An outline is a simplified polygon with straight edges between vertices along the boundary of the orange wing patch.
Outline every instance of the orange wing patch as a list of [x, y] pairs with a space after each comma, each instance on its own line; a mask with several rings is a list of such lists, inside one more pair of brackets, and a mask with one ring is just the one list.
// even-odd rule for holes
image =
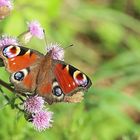
[[57, 64], [55, 67], [54, 72], [56, 76], [56, 78], [59, 84], [62, 89], [62, 91], [66, 94], [67, 94], [72, 91], [77, 87], [79, 86], [76, 84], [74, 80], [71, 76], [69, 72], [68, 64], [64, 69], [62, 64]]
[[31, 64], [35, 63], [36, 59], [37, 61], [38, 56], [35, 54], [34, 53], [30, 55], [30, 53], [28, 53], [22, 56], [17, 56], [13, 58], [9, 58], [8, 61], [8, 70], [11, 72], [15, 72], [30, 66]]
[[31, 89], [33, 84], [33, 79], [34, 77], [30, 74], [28, 74], [25, 78], [23, 82], [24, 85], [29, 89]]
[[52, 86], [49, 82], [47, 85], [43, 85], [38, 88], [40, 94], [43, 95], [48, 94], [52, 92]]

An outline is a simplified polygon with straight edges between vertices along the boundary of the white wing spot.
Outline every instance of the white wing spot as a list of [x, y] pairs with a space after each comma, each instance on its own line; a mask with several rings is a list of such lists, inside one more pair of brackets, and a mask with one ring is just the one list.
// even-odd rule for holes
[[14, 61], [15, 59], [16, 58], [12, 58], [11, 61]]
[[75, 86], [75, 82], [73, 82], [73, 86]]

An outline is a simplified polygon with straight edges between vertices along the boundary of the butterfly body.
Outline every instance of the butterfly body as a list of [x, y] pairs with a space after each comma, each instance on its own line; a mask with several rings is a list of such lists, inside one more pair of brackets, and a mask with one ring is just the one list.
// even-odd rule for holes
[[[9, 46], [5, 46], [0, 49], [0, 57], [3, 59], [6, 69], [11, 75], [10, 79], [11, 83], [13, 83], [14, 87], [17, 92], [24, 92], [24, 93], [28, 92], [32, 94], [39, 94], [39, 95], [44, 97], [49, 104], [52, 104], [53, 102], [68, 101], [73, 98], [78, 98], [73, 94], [77, 94], [78, 91], [84, 91], [88, 89], [91, 85], [91, 82], [89, 78], [83, 73], [79, 70], [63, 61], [59, 60], [54, 60], [52, 56], [52, 51], [50, 51], [45, 55], [42, 54], [34, 50], [29, 49], [21, 46], [15, 45], [16, 46], [10, 45]], [[73, 102], [72, 100], [69, 102]]]

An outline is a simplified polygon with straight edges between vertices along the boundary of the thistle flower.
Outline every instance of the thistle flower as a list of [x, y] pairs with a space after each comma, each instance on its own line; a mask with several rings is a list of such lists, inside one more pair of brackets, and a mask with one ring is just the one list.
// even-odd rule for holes
[[28, 24], [29, 31], [31, 35], [36, 37], [40, 39], [43, 39], [44, 38], [44, 34], [43, 29], [38, 21], [31, 21], [31, 22], [26, 24]]
[[34, 113], [38, 112], [42, 110], [44, 106], [44, 99], [41, 97], [37, 95], [33, 96], [32, 96], [26, 99], [26, 101], [24, 103], [24, 108], [27, 112]]
[[19, 44], [17, 39], [14, 37], [12, 37], [4, 35], [0, 38], [0, 47], [2, 47], [8, 45], [18, 45]]
[[11, 0], [0, 0], [0, 7], [7, 6], [11, 9], [13, 8], [13, 4], [12, 4]]
[[57, 44], [53, 44], [51, 43], [47, 48], [48, 53], [49, 52], [52, 51], [52, 58], [58, 60], [62, 60], [63, 62], [64, 58], [64, 49], [60, 47], [61, 46]]
[[42, 131], [48, 128], [52, 127], [51, 121], [52, 123], [52, 118], [53, 112], [51, 112], [47, 110], [43, 110], [39, 112], [38, 112], [33, 115], [33, 119], [32, 123], [33, 123], [35, 129], [39, 131]]

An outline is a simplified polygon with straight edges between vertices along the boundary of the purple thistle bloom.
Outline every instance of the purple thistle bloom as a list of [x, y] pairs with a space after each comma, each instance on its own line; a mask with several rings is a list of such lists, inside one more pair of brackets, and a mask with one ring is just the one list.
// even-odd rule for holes
[[0, 7], [4, 6], [8, 6], [11, 10], [13, 7], [13, 6], [11, 2], [11, 0], [0, 0]]
[[62, 60], [63, 62], [64, 58], [64, 49], [60, 47], [61, 46], [57, 44], [53, 44], [51, 43], [47, 48], [48, 53], [50, 51], [52, 51], [52, 55], [53, 59], [60, 60]]
[[38, 21], [30, 21], [32, 22], [28, 23], [29, 33], [30, 31], [31, 35], [36, 37], [40, 39], [43, 39], [44, 38], [44, 34], [43, 29]]
[[39, 112], [38, 112], [34, 115], [33, 116], [33, 122], [32, 122], [36, 130], [41, 131], [42, 131], [48, 128], [52, 127], [51, 121], [52, 122], [53, 122], [52, 119], [53, 112], [47, 111], [48, 110], [43, 110]]
[[19, 44], [16, 38], [15, 37], [5, 36], [3, 35], [0, 39], [0, 48], [7, 45], [18, 45]]
[[44, 105], [44, 99], [41, 97], [37, 95], [33, 96], [32, 96], [26, 99], [26, 101], [24, 103], [24, 108], [27, 112], [34, 113], [38, 112], [43, 109]]

